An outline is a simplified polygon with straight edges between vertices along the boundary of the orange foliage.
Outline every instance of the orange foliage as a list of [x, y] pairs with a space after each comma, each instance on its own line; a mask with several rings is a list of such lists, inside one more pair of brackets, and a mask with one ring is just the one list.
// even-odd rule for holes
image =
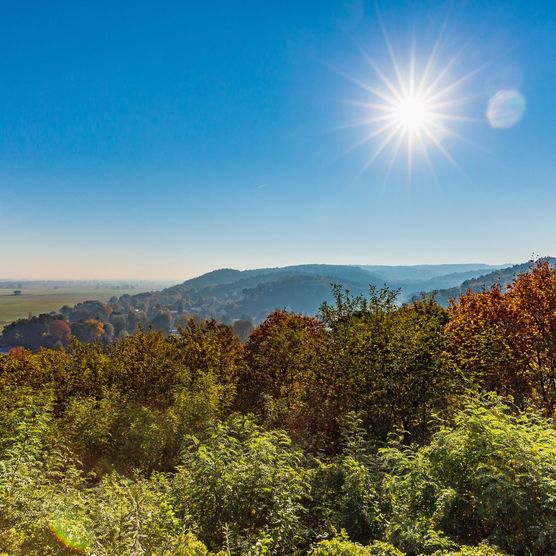
[[[307, 386], [312, 367], [311, 363], [323, 324], [317, 319], [283, 311], [275, 311], [268, 316], [251, 334], [247, 343], [245, 356], [248, 372], [243, 376], [239, 386], [243, 403], [263, 413], [271, 412], [285, 416], [290, 420], [295, 420], [301, 397]], [[280, 399], [281, 408], [273, 406]], [[283, 425], [277, 414], [277, 424]]]
[[517, 404], [523, 406], [531, 396], [550, 413], [556, 408], [556, 275], [546, 261], [539, 261], [530, 272], [519, 276], [505, 293], [496, 286], [487, 291], [477, 293], [467, 292], [456, 302], [452, 303], [449, 310], [451, 318], [446, 328], [448, 352], [453, 361], [466, 372], [469, 379], [477, 381], [485, 387], [504, 395], [511, 395]]

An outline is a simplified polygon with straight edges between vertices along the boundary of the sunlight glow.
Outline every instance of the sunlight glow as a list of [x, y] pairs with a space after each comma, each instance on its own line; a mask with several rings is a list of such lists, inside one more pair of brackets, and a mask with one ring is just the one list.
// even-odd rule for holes
[[395, 111], [394, 116], [398, 121], [400, 125], [404, 127], [407, 133], [413, 133], [420, 130], [430, 124], [430, 118], [428, 106], [425, 99], [415, 96], [408, 96], [401, 99], [394, 108]]
[[372, 142], [373, 148], [365, 168], [372, 164], [387, 149], [391, 150], [388, 174], [404, 145], [407, 152], [408, 175], [412, 173], [414, 156], [419, 153], [434, 175], [431, 159], [431, 152], [438, 152], [455, 167], [459, 169], [446, 144], [449, 139], [466, 140], [452, 129], [453, 122], [476, 121], [458, 113], [458, 108], [472, 97], [457, 96], [461, 86], [483, 68], [477, 68], [461, 77], [451, 78], [454, 68], [460, 60], [462, 50], [443, 64], [439, 64], [441, 35], [437, 40], [429, 56], [421, 61], [421, 66], [417, 67], [415, 52], [411, 51], [407, 67], [403, 67], [396, 56], [384, 26], [382, 26], [388, 57], [387, 72], [365, 54], [365, 56], [375, 76], [373, 82], [366, 82], [344, 74], [349, 79], [364, 90], [369, 97], [368, 101], [350, 102], [365, 110], [364, 116], [349, 127], [367, 127], [371, 131], [354, 146], [356, 147]]

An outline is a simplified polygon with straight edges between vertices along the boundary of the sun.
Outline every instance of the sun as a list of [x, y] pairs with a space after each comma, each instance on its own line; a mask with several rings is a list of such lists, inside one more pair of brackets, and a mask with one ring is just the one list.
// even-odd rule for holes
[[410, 95], [400, 99], [393, 107], [393, 119], [397, 120], [398, 124], [408, 133], [415, 133], [432, 124], [432, 119], [431, 112], [427, 104], [426, 100], [418, 96]]
[[408, 174], [412, 174], [414, 158], [419, 155], [424, 159], [433, 174], [432, 155], [437, 151], [455, 167], [461, 170], [448, 148], [448, 141], [454, 139], [469, 142], [453, 128], [456, 122], [477, 121], [461, 112], [461, 107], [472, 98], [462, 94], [463, 84], [483, 68], [477, 68], [459, 77], [454, 77], [463, 50], [440, 64], [441, 36], [437, 39], [429, 55], [418, 59], [414, 47], [409, 51], [408, 62], [404, 67], [395, 54], [383, 25], [383, 33], [388, 53], [387, 62], [382, 67], [365, 54], [373, 76], [372, 80], [366, 81], [341, 73], [364, 90], [367, 94], [368, 100], [348, 102], [364, 109], [363, 117], [348, 127], [363, 127], [370, 130], [355, 146], [372, 144], [371, 154], [366, 164], [365, 169], [389, 148], [391, 152], [388, 173], [401, 152], [406, 151]]

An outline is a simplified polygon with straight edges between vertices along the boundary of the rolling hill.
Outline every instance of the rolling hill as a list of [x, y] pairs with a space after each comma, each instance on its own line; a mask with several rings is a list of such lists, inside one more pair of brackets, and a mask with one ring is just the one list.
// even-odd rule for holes
[[[465, 280], [458, 286], [439, 290], [435, 292], [437, 301], [444, 306], [448, 305], [450, 299], [456, 298], [463, 293], [469, 290], [476, 292], [488, 289], [497, 284], [504, 290], [520, 274], [528, 272], [535, 263], [535, 261], [531, 260], [525, 263], [519, 264], [496, 270], [481, 276], [475, 277], [471, 277]], [[552, 257], [547, 257], [543, 259], [548, 261], [552, 267], [556, 268], [556, 258]]]
[[316, 314], [321, 303], [331, 299], [330, 284], [338, 284], [356, 294], [368, 292], [369, 286], [387, 286], [400, 291], [399, 301], [405, 301], [418, 292], [427, 292], [458, 286], [466, 280], [478, 277], [502, 267], [477, 263], [473, 264], [395, 266], [372, 266], [310, 264], [275, 268], [266, 268], [241, 271], [232, 269], [216, 270], [168, 288], [159, 293], [163, 297], [188, 299], [192, 312], [207, 313], [224, 319], [249, 318], [258, 322], [275, 308], [286, 308], [306, 314]]

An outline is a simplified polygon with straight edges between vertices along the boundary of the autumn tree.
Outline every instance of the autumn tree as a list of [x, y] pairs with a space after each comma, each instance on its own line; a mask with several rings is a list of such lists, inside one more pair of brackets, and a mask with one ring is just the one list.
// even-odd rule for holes
[[534, 389], [540, 403], [552, 414], [556, 406], [556, 272], [552, 269], [547, 261], [540, 260], [530, 273], [519, 276], [509, 288], [506, 297], [509, 312], [513, 314], [519, 326], [514, 332], [513, 340], [517, 349], [522, 350], [526, 353], [528, 362], [528, 369]]
[[230, 385], [235, 385], [244, 369], [244, 348], [239, 339], [229, 326], [219, 323], [213, 319], [200, 323], [191, 318], [186, 321], [184, 326], [180, 327], [177, 335], [171, 337], [169, 341], [178, 360], [194, 374], [213, 373], [220, 382]]
[[456, 366], [463, 371], [469, 381], [478, 383], [484, 388], [512, 398], [517, 405], [524, 407], [532, 401], [539, 404], [551, 414], [556, 404], [556, 276], [547, 261], [540, 260], [528, 273], [520, 275], [504, 293], [498, 285], [486, 291], [476, 293], [468, 292], [452, 303], [449, 310], [450, 321], [446, 328], [447, 334], [447, 353]]
[[59, 347], [67, 345], [69, 342], [71, 334], [71, 329], [68, 323], [63, 319], [62, 318], [51, 321], [48, 328], [49, 339], [53, 347]]
[[54, 340], [50, 335], [50, 328], [53, 322], [61, 319], [60, 315], [42, 314], [38, 316], [31, 316], [26, 319], [19, 319], [11, 323], [4, 327], [0, 341], [0, 345], [13, 346], [20, 346], [29, 349], [35, 350], [45, 345], [51, 348], [58, 339]]
[[484, 292], [468, 292], [462, 295], [458, 301], [452, 301], [449, 308], [450, 320], [446, 328], [448, 357], [462, 373], [468, 385], [478, 384], [487, 390], [491, 390], [505, 396], [511, 396], [517, 404], [523, 405], [531, 393], [531, 386], [528, 374], [526, 353], [518, 348], [517, 342], [520, 337], [518, 332], [520, 324], [516, 314], [508, 308], [505, 295], [497, 285]]
[[318, 345], [322, 336], [322, 323], [316, 319], [282, 311], [277, 311], [272, 313], [252, 332], [246, 345], [245, 357], [247, 366], [246, 372], [241, 378], [238, 389], [242, 393], [238, 405], [246, 411], [255, 411], [274, 424], [284, 426], [305, 418], [306, 412], [303, 407], [305, 392], [312, 380], [310, 376], [314, 369]]
[[101, 321], [94, 319], [89, 319], [82, 322], [76, 322], [72, 324], [72, 334], [79, 340], [83, 342], [97, 342], [101, 341], [104, 335], [104, 325]]
[[167, 335], [170, 333], [172, 326], [172, 317], [170, 311], [161, 311], [149, 321], [149, 325], [155, 330], [159, 330]]

